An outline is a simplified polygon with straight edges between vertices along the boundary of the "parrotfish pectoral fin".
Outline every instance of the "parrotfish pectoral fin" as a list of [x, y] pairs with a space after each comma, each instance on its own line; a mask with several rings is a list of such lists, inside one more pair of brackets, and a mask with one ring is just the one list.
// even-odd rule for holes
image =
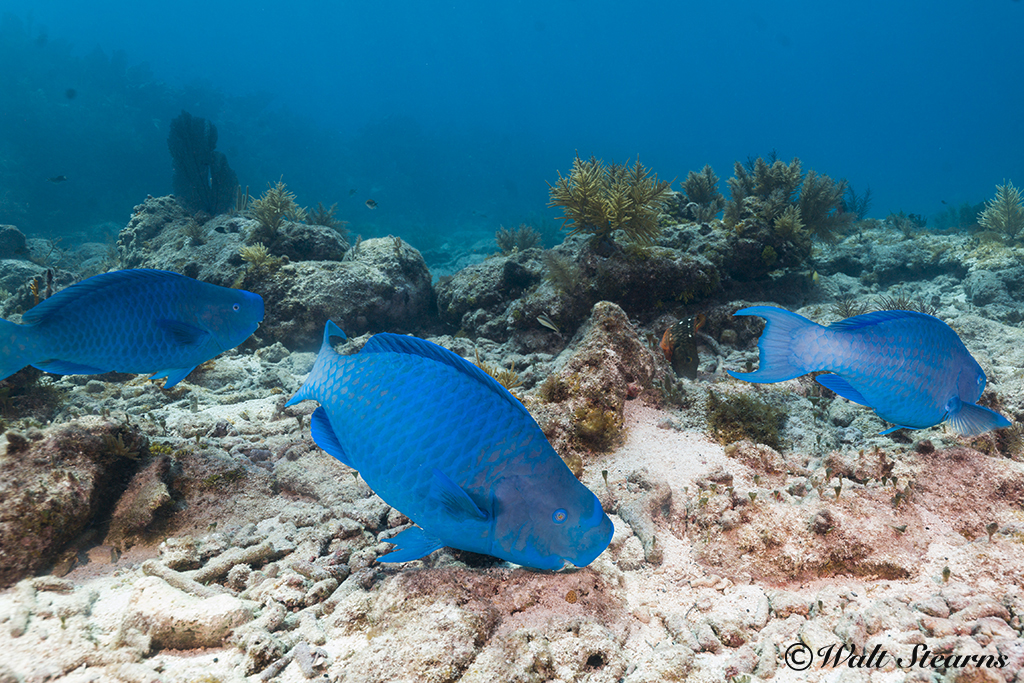
[[865, 397], [843, 378], [835, 374], [823, 374], [814, 378], [818, 383], [834, 392], [841, 397], [864, 406], [871, 406]]
[[438, 469], [434, 467], [431, 488], [431, 496], [436, 499], [447, 513], [457, 520], [475, 519], [483, 521], [487, 519], [487, 515], [477, 506], [463, 489]]
[[31, 365], [42, 371], [58, 375], [85, 374], [101, 374], [109, 371], [108, 370], [59, 360], [47, 360], [34, 363]]
[[160, 320], [158, 325], [176, 344], [189, 347], [198, 346], [209, 336], [209, 332], [189, 324], [173, 320]]
[[185, 378], [196, 366], [186, 368], [168, 369], [162, 370], [150, 376], [150, 379], [156, 379], [167, 378], [163, 389], [170, 389]]
[[953, 429], [960, 434], [966, 436], [977, 435], [994, 429], [1007, 427], [1011, 426], [1011, 422], [1000, 414], [985, 407], [967, 403], [962, 403], [959, 410], [949, 415], [948, 420]]
[[311, 415], [311, 434], [314, 441], [320, 448], [346, 465], [356, 469], [349, 459], [335, 433], [324, 408], [319, 406]]
[[395, 545], [397, 549], [376, 559], [380, 562], [405, 562], [419, 559], [441, 548], [445, 545], [440, 539], [428, 535], [421, 528], [413, 526], [398, 534], [390, 539], [383, 539], [387, 542]]
[[770, 383], [783, 381], [804, 375], [814, 369], [802, 367], [798, 358], [793, 357], [794, 340], [802, 334], [819, 325], [799, 315], [773, 306], [755, 306], [738, 310], [734, 315], [757, 316], [766, 318], [766, 325], [758, 343], [760, 358], [760, 366], [758, 370], [750, 373], [727, 372], [735, 378], [754, 383]]

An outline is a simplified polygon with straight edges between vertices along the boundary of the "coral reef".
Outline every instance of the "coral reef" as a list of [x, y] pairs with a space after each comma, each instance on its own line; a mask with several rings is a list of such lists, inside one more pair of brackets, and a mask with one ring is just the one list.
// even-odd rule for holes
[[212, 216], [226, 211], [233, 206], [238, 185], [237, 177], [228, 164], [224, 154], [215, 150], [217, 139], [217, 129], [211, 122], [182, 111], [180, 115], [171, 121], [167, 143], [173, 162], [173, 187], [176, 194], [190, 211], [202, 211]]
[[570, 234], [590, 234], [594, 242], [604, 248], [611, 243], [615, 232], [621, 229], [632, 242], [649, 243], [660, 233], [659, 218], [664, 202], [668, 200], [669, 182], [661, 181], [637, 160], [633, 166], [616, 164], [607, 165], [594, 157], [584, 162], [577, 154], [569, 176], [560, 176], [553, 186], [549, 184], [550, 201], [547, 206], [561, 208], [564, 213], [562, 220], [571, 230]]

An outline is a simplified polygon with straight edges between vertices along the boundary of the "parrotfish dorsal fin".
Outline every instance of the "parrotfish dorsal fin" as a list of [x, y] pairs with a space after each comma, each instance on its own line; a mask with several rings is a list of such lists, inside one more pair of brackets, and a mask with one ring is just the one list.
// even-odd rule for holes
[[529, 415], [522, 403], [512, 395], [492, 377], [478, 367], [470, 363], [460, 356], [440, 346], [409, 336], [386, 333], [379, 333], [371, 338], [359, 353], [399, 353], [420, 356], [447, 365], [476, 382], [490, 389], [495, 395], [499, 396], [517, 411]]
[[64, 289], [30, 309], [22, 317], [22, 324], [34, 325], [67, 306], [72, 305], [86, 297], [90, 297], [106, 289], [113, 288], [131, 289], [143, 283], [160, 281], [175, 276], [185, 279], [185, 277], [170, 272], [151, 269], [131, 269], [104, 273], [92, 277], [71, 287]]
[[856, 316], [830, 324], [827, 329], [839, 331], [848, 331], [885, 322], [915, 317], [921, 317], [935, 320], [933, 316], [913, 311], [899, 310], [887, 310], [869, 313]]

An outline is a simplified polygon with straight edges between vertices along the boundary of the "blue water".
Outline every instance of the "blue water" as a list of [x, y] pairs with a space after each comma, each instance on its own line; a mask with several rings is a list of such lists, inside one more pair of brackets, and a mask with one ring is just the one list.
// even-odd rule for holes
[[776, 151], [782, 160], [797, 156], [810, 168], [873, 191], [872, 217], [899, 210], [932, 216], [951, 206], [984, 201], [1005, 178], [1024, 185], [1024, 87], [1024, 3], [1006, 0], [975, 3], [940, 1], [834, 3], [810, 2], [649, 2], [625, 4], [604, 1], [239, 3], [181, 0], [169, 6], [145, 2], [0, 2], [0, 223], [14, 223], [32, 236], [115, 234], [144, 196], [171, 193], [171, 166], [166, 144], [169, 122], [183, 109], [218, 126], [219, 144], [241, 181], [257, 192], [282, 176], [303, 205], [339, 203], [338, 214], [362, 235], [399, 234], [416, 246], [470, 237], [527, 220], [554, 233], [556, 211], [546, 208], [548, 182], [567, 171], [575, 152], [620, 162], [637, 155], [664, 179], [679, 178], [709, 162], [725, 183], [735, 161]]

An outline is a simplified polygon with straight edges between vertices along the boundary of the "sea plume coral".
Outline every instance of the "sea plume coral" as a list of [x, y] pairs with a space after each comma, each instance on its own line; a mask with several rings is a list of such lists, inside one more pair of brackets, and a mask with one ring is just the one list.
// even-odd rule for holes
[[725, 198], [718, 189], [719, 179], [710, 165], [705, 165], [701, 172], [690, 171], [685, 181], [681, 183], [682, 189], [688, 203], [686, 208], [695, 221], [699, 223], [709, 223], [725, 207]]
[[630, 240], [644, 244], [652, 242], [661, 230], [658, 221], [664, 203], [669, 197], [669, 182], [661, 181], [637, 160], [631, 168], [628, 164], [606, 164], [592, 156], [588, 161], [581, 160], [577, 154], [569, 177], [560, 175], [555, 184], [549, 186], [550, 201], [547, 206], [563, 208], [564, 214], [562, 218], [571, 229], [570, 234], [591, 234], [596, 243], [610, 243], [615, 231], [622, 230]]
[[1019, 190], [1013, 186], [1012, 182], [997, 186], [996, 197], [987, 202], [983, 211], [978, 220], [979, 225], [989, 230], [997, 232], [1010, 238], [1016, 237], [1024, 226], [1024, 204]]

